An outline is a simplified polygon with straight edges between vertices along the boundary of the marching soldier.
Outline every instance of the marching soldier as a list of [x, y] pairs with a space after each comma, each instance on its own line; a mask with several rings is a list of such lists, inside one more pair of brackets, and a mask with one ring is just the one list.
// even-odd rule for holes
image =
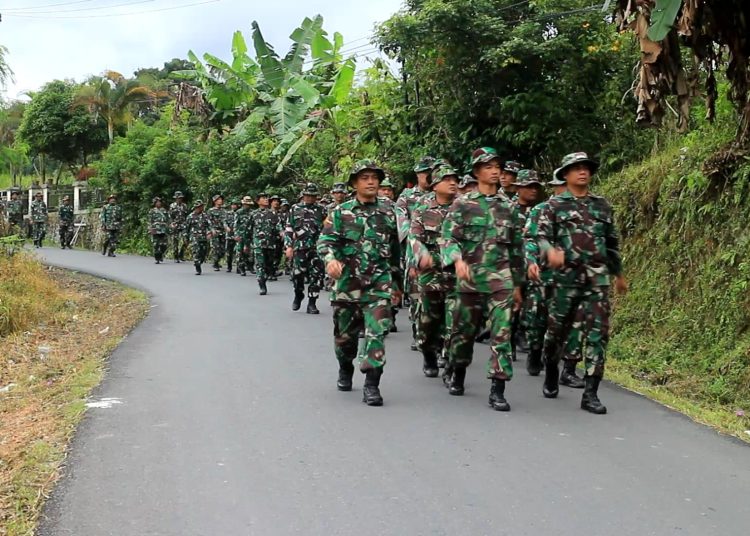
[[390, 178], [387, 175], [386, 177], [379, 186], [378, 195], [387, 199], [391, 201], [395, 201], [395, 197], [394, 186]]
[[258, 208], [253, 214], [251, 222], [252, 244], [256, 271], [261, 295], [267, 295], [267, 281], [275, 276], [275, 271], [274, 257], [277, 251], [277, 245], [283, 231], [279, 215], [270, 208], [268, 194], [262, 192], [258, 197]]
[[172, 240], [173, 256], [176, 263], [179, 263], [184, 260], [184, 256], [187, 239], [185, 226], [187, 217], [190, 212], [189, 208], [185, 201], [185, 195], [180, 191], [174, 192], [174, 200], [169, 207], [169, 215]]
[[72, 249], [71, 243], [74, 233], [74, 209], [71, 203], [70, 195], [67, 195], [63, 197], [61, 205], [58, 207], [59, 229], [59, 234], [61, 249]]
[[235, 237], [234, 224], [236, 214], [241, 205], [239, 199], [233, 198], [230, 203], [230, 210], [225, 212], [225, 247], [227, 263], [227, 273], [231, 273], [235, 257], [235, 247], [236, 243], [234, 237]]
[[461, 180], [458, 187], [458, 195], [462, 195], [476, 191], [478, 183], [476, 179], [470, 174], [466, 174]]
[[272, 195], [270, 198], [270, 209], [277, 217], [282, 230], [282, 234], [277, 237], [274, 243], [274, 250], [272, 258], [273, 264], [273, 268], [269, 276], [269, 281], [277, 281], [278, 276], [280, 275], [279, 268], [281, 260], [283, 256], [283, 231], [286, 225], [285, 214], [282, 213], [281, 208], [281, 198], [277, 195]]
[[119, 235], [122, 227], [122, 208], [116, 202], [116, 195], [110, 194], [102, 210], [100, 217], [102, 223], [102, 227], [106, 235], [106, 238], [103, 244], [102, 255], [106, 255], [110, 257], [115, 257], [115, 251], [117, 247], [119, 239]]
[[348, 195], [348, 189], [346, 183], [340, 182], [336, 182], [333, 186], [331, 190], [331, 196], [334, 200], [327, 207], [327, 211], [329, 214], [336, 207], [343, 203], [346, 199]]
[[319, 314], [316, 304], [323, 281], [323, 263], [317, 253], [316, 246], [326, 215], [325, 208], [317, 203], [319, 192], [317, 185], [313, 183], [308, 183], [302, 192], [303, 198], [302, 202], [294, 205], [290, 210], [284, 238], [287, 261], [292, 264], [292, 279], [295, 294], [291, 310], [298, 311], [305, 296], [305, 281], [308, 281], [308, 297], [307, 314]]
[[506, 161], [503, 166], [502, 173], [501, 171], [500, 185], [502, 190], [509, 199], [515, 200], [517, 191], [515, 185], [518, 174], [521, 168], [521, 164], [515, 161]]
[[156, 264], [160, 264], [164, 259], [164, 255], [168, 247], [168, 234], [170, 226], [168, 211], [163, 207], [163, 203], [161, 197], [155, 197], [152, 201], [153, 207], [149, 212], [148, 231], [150, 235]]
[[[541, 256], [545, 254], [550, 267], [555, 271], [555, 285], [553, 298], [549, 305], [549, 318], [544, 350], [546, 365], [543, 393], [546, 398], [555, 398], [558, 393], [558, 364], [560, 359], [575, 360], [578, 354], [571, 356], [566, 353], [566, 343], [573, 332], [581, 330], [581, 340], [585, 340], [584, 353], [585, 385], [580, 408], [595, 414], [605, 414], [607, 410], [598, 397], [598, 388], [604, 372], [606, 347], [609, 339], [609, 294], [610, 278], [614, 277], [616, 291], [626, 293], [628, 286], [623, 274], [618, 238], [610, 205], [603, 197], [596, 196], [589, 191], [590, 180], [599, 165], [584, 152], [567, 154], [554, 176], [566, 182], [567, 190], [549, 200], [539, 216], [538, 241]], [[538, 268], [529, 267], [529, 276], [536, 280], [541, 279]], [[584, 312], [584, 323], [574, 322], [580, 307]]]
[[208, 217], [211, 224], [211, 246], [213, 262], [213, 271], [220, 271], [221, 267], [220, 263], [225, 255], [226, 237], [226, 209], [223, 207], [224, 199], [221, 194], [217, 194], [212, 197], [212, 206], [208, 211]]
[[489, 399], [489, 405], [498, 411], [510, 411], [510, 406], [505, 398], [506, 381], [511, 380], [513, 373], [510, 338], [511, 313], [514, 303], [519, 307], [521, 303], [521, 287], [523, 283], [522, 231], [519, 225], [517, 207], [498, 191], [501, 168], [500, 158], [493, 148], [480, 148], [472, 154], [473, 175], [478, 179], [478, 191], [457, 198], [443, 223], [441, 251], [443, 266], [455, 266], [457, 279], [458, 301], [454, 314], [449, 354], [449, 363], [452, 373], [449, 389], [450, 395], [463, 396], [466, 369], [472, 361], [475, 338], [488, 319], [491, 327], [491, 355], [487, 365], [487, 375], [492, 381]]
[[400, 243], [393, 205], [378, 197], [378, 186], [385, 177], [384, 171], [371, 160], [363, 160], [356, 164], [349, 178], [349, 185], [355, 189], [355, 197], [335, 208], [327, 219], [318, 242], [318, 253], [323, 258], [327, 272], [336, 282], [330, 297], [333, 309], [335, 352], [339, 365], [337, 388], [341, 391], [352, 391], [353, 362], [358, 352], [358, 333], [365, 328], [364, 354], [360, 360], [360, 371], [366, 375], [363, 390], [363, 402], [370, 406], [381, 406], [383, 402], [379, 387], [385, 361], [384, 339], [391, 327], [391, 299], [397, 300], [401, 291], [400, 269]]
[[204, 203], [198, 199], [194, 204], [192, 213], [187, 217], [185, 226], [186, 234], [190, 244], [196, 275], [202, 275], [202, 265], [206, 260], [208, 254], [209, 242], [211, 238], [211, 222], [208, 216], [204, 211]]
[[241, 208], [236, 212], [233, 226], [234, 232], [235, 247], [237, 256], [237, 268], [241, 276], [246, 276], [247, 270], [250, 269], [251, 247], [251, 223], [253, 210], [252, 207], [253, 202], [251, 196], [244, 196], [241, 201]]
[[23, 225], [24, 207], [22, 201], [18, 199], [19, 192], [14, 189], [11, 193], [11, 199], [8, 203], [7, 210], [8, 220], [13, 229], [13, 233], [18, 233]]
[[31, 205], [31, 214], [30, 214], [33, 227], [33, 238], [34, 244], [37, 248], [41, 248], [44, 239], [46, 235], [46, 229], [48, 218], [48, 210], [46, 204], [43, 200], [43, 193], [39, 191], [35, 193], [35, 198]]

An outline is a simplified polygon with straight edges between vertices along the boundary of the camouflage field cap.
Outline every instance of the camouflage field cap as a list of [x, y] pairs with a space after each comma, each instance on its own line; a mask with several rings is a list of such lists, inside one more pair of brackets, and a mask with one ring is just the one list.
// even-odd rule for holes
[[215, 203], [218, 199], [222, 199], [223, 201], [224, 197], [220, 194], [216, 194], [212, 196], [212, 202], [214, 202]]
[[315, 183], [307, 183], [305, 187], [302, 192], [303, 195], [315, 196], [319, 196], [320, 194], [318, 187]]
[[393, 189], [395, 188], [393, 183], [390, 178], [390, 177], [386, 176], [381, 182], [379, 186], [381, 188], [388, 188]]
[[251, 197], [247, 195], [246, 195], [242, 197], [241, 204], [246, 205], [244, 204], [250, 205], [254, 202], [253, 201]]
[[571, 166], [581, 163], [588, 165], [592, 175], [595, 174], [599, 166], [597, 162], [592, 159], [584, 152], [577, 152], [566, 155], [563, 159], [560, 167], [555, 172], [555, 177], [563, 181], [565, 172]]
[[519, 162], [515, 161], [506, 161], [503, 165], [503, 170], [512, 173], [517, 174], [519, 173], [521, 169], [521, 165]]
[[185, 197], [182, 191], [175, 191], [173, 198], [176, 199]]
[[269, 199], [269, 201], [279, 201], [279, 203], [281, 199], [279, 195], [273, 194]]
[[426, 156], [421, 158], [414, 168], [415, 173], [427, 172], [431, 172], [435, 164], [435, 158], [430, 156]]
[[477, 180], [474, 176], [470, 174], [465, 174], [462, 178], [459, 184], [459, 188], [465, 188], [470, 184], [478, 184]]
[[257, 194], [256, 198], [259, 199], [265, 197], [269, 197], [269, 194], [266, 192], [261, 192]]
[[538, 173], [534, 170], [523, 169], [518, 172], [517, 180], [514, 184], [519, 187], [526, 187], [530, 186], [537, 185], [541, 186], [543, 184], [539, 178]]
[[380, 167], [372, 160], [368, 159], [364, 159], [356, 162], [349, 176], [349, 184], [351, 185], [353, 180], [358, 176], [361, 172], [370, 170], [375, 172], [378, 176], [381, 183], [385, 178], [385, 171]]
[[285, 198], [282, 198], [281, 201], [281, 206], [290, 206], [290, 205], [289, 201]]
[[162, 202], [162, 198], [157, 196], [152, 199], [152, 204], [156, 204], [158, 202]]
[[204, 206], [204, 204], [202, 200], [196, 200], [193, 205], [193, 210], [194, 210], [200, 207]]
[[347, 187], [346, 183], [342, 182], [338, 182], [334, 184], [332, 188], [331, 193], [344, 193], [344, 194], [348, 193]]
[[230, 199], [230, 205], [239, 205], [241, 204], [239, 198], [235, 198], [237, 197]]
[[449, 177], [454, 177], [458, 182], [459, 178], [456, 170], [450, 166], [446, 164], [442, 164], [434, 169], [432, 173], [430, 187], [434, 187], [438, 183], [444, 180]]
[[477, 165], [487, 163], [493, 160], [501, 160], [495, 149], [490, 147], [483, 147], [474, 151], [471, 156], [471, 164], [472, 168]]

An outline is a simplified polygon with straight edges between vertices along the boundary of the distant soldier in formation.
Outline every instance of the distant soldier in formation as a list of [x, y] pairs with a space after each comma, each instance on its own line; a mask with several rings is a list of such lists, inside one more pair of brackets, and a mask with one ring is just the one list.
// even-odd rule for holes
[[307, 314], [319, 314], [316, 304], [323, 282], [323, 263], [316, 250], [318, 240], [326, 215], [325, 208], [317, 203], [319, 192], [317, 185], [313, 183], [308, 183], [302, 193], [303, 197], [302, 202], [294, 205], [289, 212], [284, 239], [287, 261], [292, 264], [292, 280], [294, 288], [294, 298], [291, 310], [298, 311], [305, 296], [305, 282], [308, 282], [308, 297]]
[[459, 184], [458, 191], [458, 195], [462, 195], [470, 193], [476, 191], [478, 184], [476, 179], [470, 174], [466, 174], [461, 180]]
[[173, 255], [175, 262], [179, 263], [184, 260], [185, 249], [187, 244], [186, 227], [186, 220], [190, 211], [188, 206], [185, 201], [185, 195], [180, 191], [174, 192], [174, 200], [169, 207], [169, 213], [172, 242]]
[[350, 175], [349, 184], [355, 191], [355, 197], [335, 208], [327, 219], [318, 243], [318, 253], [323, 258], [327, 273], [336, 281], [331, 296], [333, 309], [335, 352], [339, 365], [338, 390], [348, 391], [352, 390], [353, 362], [358, 353], [358, 335], [361, 329], [365, 330], [364, 353], [360, 359], [360, 370], [366, 375], [363, 390], [363, 402], [371, 406], [381, 406], [383, 402], [379, 387], [385, 361], [384, 339], [391, 327], [391, 299], [398, 301], [401, 290], [400, 271], [400, 243], [393, 205], [378, 197], [378, 186], [385, 177], [384, 171], [372, 161], [365, 160], [357, 163]]
[[454, 169], [446, 165], [442, 165], [433, 172], [430, 187], [433, 193], [423, 196], [413, 211], [409, 236], [409, 242], [413, 259], [412, 263], [418, 272], [421, 308], [419, 322], [420, 344], [423, 356], [423, 374], [431, 378], [438, 376], [439, 363], [445, 352], [445, 347], [450, 338], [452, 327], [452, 315], [455, 308], [455, 274], [454, 267], [443, 268], [441, 260], [439, 247], [443, 222], [457, 195], [458, 175]]
[[220, 271], [221, 267], [221, 261], [224, 257], [226, 253], [225, 249], [226, 243], [226, 210], [223, 206], [224, 200], [223, 195], [217, 194], [212, 197], [212, 206], [208, 211], [207, 215], [211, 225], [211, 247], [214, 271]]
[[510, 200], [515, 200], [517, 191], [515, 183], [519, 172], [521, 168], [521, 163], [514, 161], [507, 161], [503, 164], [500, 181], [501, 190]]
[[116, 195], [110, 194], [102, 210], [100, 217], [103, 229], [106, 237], [103, 244], [102, 255], [106, 255], [110, 257], [116, 257], [115, 253], [119, 240], [119, 235], [122, 228], [122, 210], [121, 206], [117, 204]]
[[33, 228], [33, 240], [34, 244], [37, 248], [41, 248], [44, 239], [46, 235], [46, 229], [48, 218], [48, 210], [46, 204], [43, 200], [43, 195], [40, 191], [36, 192], [34, 201], [32, 201], [30, 215]]
[[391, 201], [395, 201], [395, 196], [394, 185], [391, 180], [387, 175], [386, 177], [381, 183], [379, 187], [378, 194], [379, 196], [390, 200]]
[[151, 237], [153, 252], [156, 264], [160, 264], [164, 259], [164, 255], [168, 248], [168, 235], [170, 227], [169, 214], [167, 210], [163, 207], [163, 200], [159, 197], [155, 197], [152, 201], [153, 207], [149, 212], [148, 231]]
[[65, 195], [62, 200], [62, 202], [58, 208], [59, 228], [59, 234], [61, 249], [72, 249], [71, 244], [74, 233], [74, 221], [75, 217], [74, 212], [74, 208], [71, 203], [70, 195]]
[[247, 272], [250, 268], [252, 251], [251, 232], [251, 223], [253, 212], [252, 206], [253, 202], [251, 196], [244, 196], [241, 201], [241, 208], [235, 212], [233, 225], [235, 246], [237, 261], [237, 267], [238, 273], [242, 276], [246, 276]]
[[11, 199], [8, 203], [7, 208], [7, 214], [8, 220], [12, 228], [12, 233], [18, 233], [23, 225], [24, 207], [22, 201], [18, 199], [18, 191], [14, 190], [11, 193]]
[[252, 244], [256, 272], [261, 295], [267, 295], [267, 283], [268, 279], [275, 280], [275, 256], [278, 250], [278, 243], [281, 238], [283, 231], [279, 215], [270, 208], [268, 195], [262, 192], [258, 197], [258, 208], [253, 214], [251, 222]]
[[208, 254], [209, 244], [211, 237], [211, 222], [208, 216], [204, 211], [204, 203], [198, 200], [194, 203], [192, 213], [186, 218], [186, 234], [190, 244], [196, 275], [202, 275], [202, 265], [206, 260]]
[[[284, 257], [283, 238], [283, 233], [274, 241], [273, 265], [273, 269], [269, 274], [269, 281], [276, 281], [279, 275], [280, 275], [279, 268], [283, 255]], [[277, 195], [272, 195], [269, 200], [270, 202], [270, 209], [277, 216], [281, 228], [284, 229], [286, 225], [286, 214], [281, 211], [281, 198]]]
[[[288, 200], [282, 197], [279, 211], [281, 219], [282, 226], [286, 227], [288, 220], [291, 206]], [[291, 263], [286, 259], [285, 252], [285, 247], [282, 238], [281, 245], [282, 252], [281, 261], [283, 264], [283, 271], [284, 275], [291, 275], [292, 268]], [[326, 206], [321, 203], [319, 198], [318, 203], [323, 209]]]
[[332, 201], [327, 207], [328, 214], [336, 207], [343, 203], [347, 199], [348, 193], [348, 188], [346, 183], [341, 182], [337, 182], [332, 186], [331, 193]]
[[475, 338], [489, 319], [491, 330], [491, 352], [487, 367], [487, 375], [492, 381], [488, 404], [498, 411], [510, 411], [510, 406], [505, 397], [506, 382], [511, 380], [513, 373], [510, 336], [512, 307], [521, 305], [521, 289], [524, 279], [524, 266], [521, 254], [522, 235], [516, 206], [503, 194], [498, 192], [501, 167], [500, 158], [493, 148], [480, 148], [472, 154], [473, 175], [478, 179], [478, 191], [459, 197], [447, 215], [442, 231], [441, 255], [444, 266], [454, 265], [457, 278], [458, 300], [454, 314], [449, 354], [449, 363], [452, 374], [449, 389], [450, 395], [463, 396], [466, 369], [472, 361]]
[[235, 216], [241, 205], [239, 199], [233, 198], [230, 203], [230, 210], [226, 211], [225, 226], [225, 247], [227, 263], [227, 273], [231, 273], [232, 271], [235, 258], [235, 244], [234, 235], [235, 237], [234, 224]]
[[[554, 294], [549, 306], [548, 330], [545, 339], [544, 353], [546, 365], [543, 393], [546, 398], [555, 398], [558, 393], [558, 364], [561, 359], [576, 360], [579, 354], [566, 355], [566, 345], [572, 332], [579, 331], [584, 351], [585, 385], [580, 408], [595, 414], [604, 414], [607, 410], [598, 397], [598, 388], [604, 373], [606, 350], [609, 338], [609, 321], [610, 311], [609, 294], [610, 278], [614, 277], [616, 291], [626, 293], [628, 286], [623, 274], [618, 238], [610, 205], [603, 197], [596, 196], [589, 191], [590, 180], [599, 165], [584, 152], [568, 154], [554, 176], [566, 181], [567, 191], [549, 200], [539, 216], [538, 239], [541, 254], [546, 255], [549, 265], [555, 272]], [[536, 280], [540, 280], [538, 268], [528, 274]], [[582, 309], [583, 319], [578, 316]]]

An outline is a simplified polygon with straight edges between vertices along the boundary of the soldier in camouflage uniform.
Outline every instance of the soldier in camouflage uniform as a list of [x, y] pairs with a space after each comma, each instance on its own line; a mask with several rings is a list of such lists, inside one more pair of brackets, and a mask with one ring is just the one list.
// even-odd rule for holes
[[193, 210], [186, 219], [185, 228], [187, 237], [190, 244], [196, 275], [202, 275], [202, 269], [201, 265], [205, 262], [208, 254], [209, 244], [211, 237], [211, 222], [208, 216], [204, 211], [204, 203], [198, 199], [193, 206]]
[[[288, 221], [291, 206], [288, 200], [281, 197], [280, 212], [282, 224], [285, 228]], [[282, 239], [282, 254], [281, 261], [283, 264], [283, 271], [284, 275], [291, 275], [292, 271], [292, 263], [286, 259], [285, 252], [285, 248]], [[321, 206], [325, 213], [325, 204], [320, 201], [319, 199], [317, 204]]]
[[[436, 163], [436, 159], [430, 156], [426, 156], [419, 161], [414, 169], [417, 179], [417, 185], [412, 188], [407, 188], [402, 191], [396, 203], [399, 222], [399, 235], [402, 241], [406, 240], [409, 231], [412, 211], [421, 197], [429, 192], [429, 184], [433, 168]], [[413, 336], [411, 348], [414, 352], [419, 350], [418, 320], [420, 312], [418, 280], [406, 272], [408, 304]], [[403, 249], [404, 261], [411, 255], [407, 243]]]
[[458, 188], [458, 195], [462, 195], [476, 191], [477, 187], [477, 181], [472, 175], [468, 174], [461, 179]]
[[378, 196], [386, 198], [392, 201], [395, 201], [395, 196], [394, 185], [389, 176], [386, 177], [381, 183], [379, 187]]
[[270, 209], [268, 195], [262, 192], [258, 197], [259, 208], [254, 212], [251, 221], [251, 227], [252, 245], [256, 272], [261, 295], [267, 295], [267, 281], [274, 276], [275, 263], [274, 259], [277, 251], [277, 245], [284, 230], [278, 214]]
[[[282, 234], [278, 236], [274, 243], [273, 264], [273, 269], [270, 273], [269, 278], [270, 281], [277, 281], [278, 276], [281, 275], [279, 268], [283, 255], [284, 257], [283, 236], [283, 231]], [[281, 198], [277, 195], [272, 195], [270, 198], [270, 208], [277, 216], [283, 230], [286, 227], [286, 214], [281, 211]]]
[[102, 223], [102, 227], [106, 235], [103, 245], [102, 251], [102, 255], [106, 255], [110, 257], [115, 257], [115, 251], [117, 247], [119, 239], [119, 235], [122, 227], [122, 207], [116, 204], [116, 196], [112, 193], [108, 198], [102, 210], [100, 217]]
[[224, 199], [222, 195], [217, 194], [212, 197], [212, 206], [208, 211], [207, 215], [211, 224], [211, 247], [214, 271], [220, 271], [221, 267], [221, 261], [225, 255], [226, 239], [227, 234], [226, 230], [227, 210], [223, 207]]
[[[543, 391], [544, 397], [553, 398], [558, 394], [558, 363], [560, 359], [575, 360], [577, 356], [563, 355], [570, 333], [580, 329], [585, 343], [585, 386], [580, 408], [596, 414], [604, 414], [607, 410], [598, 397], [598, 388], [604, 372], [606, 349], [609, 337], [609, 294], [610, 278], [614, 276], [617, 292], [627, 292], [627, 282], [623, 276], [618, 237], [610, 204], [603, 198], [589, 192], [590, 181], [598, 166], [586, 153], [580, 152], [567, 155], [554, 176], [567, 182], [567, 191], [550, 199], [539, 216], [538, 241], [541, 255], [546, 255], [549, 265], [555, 272], [554, 294], [549, 306], [548, 330], [545, 339], [546, 370]], [[579, 307], [583, 307], [585, 321], [579, 326], [574, 322]], [[538, 281], [538, 270], [529, 269], [529, 275]]]
[[173, 256], [177, 264], [184, 260], [184, 256], [187, 239], [185, 226], [187, 217], [190, 211], [186, 203], [184, 194], [180, 191], [176, 191], [174, 194], [175, 201], [170, 204], [169, 209], [169, 214], [172, 239]]
[[520, 163], [513, 161], [506, 161], [503, 166], [500, 181], [500, 185], [502, 190], [509, 199], [514, 200], [516, 199], [516, 193], [517, 193], [515, 184], [521, 167]]
[[457, 277], [458, 301], [454, 314], [449, 356], [452, 373], [449, 390], [451, 395], [463, 396], [466, 367], [472, 362], [474, 339], [489, 319], [492, 339], [491, 354], [487, 367], [487, 376], [493, 381], [488, 402], [497, 411], [507, 411], [511, 408], [505, 398], [505, 385], [513, 376], [510, 337], [511, 314], [514, 303], [519, 307], [521, 303], [521, 289], [524, 279], [524, 266], [521, 254], [522, 242], [522, 230], [519, 226], [518, 209], [498, 189], [501, 170], [500, 158], [493, 148], [480, 148], [472, 154], [473, 175], [478, 179], [478, 191], [457, 198], [445, 219], [442, 230], [441, 256], [444, 266], [454, 265]]
[[70, 196], [67, 195], [63, 197], [61, 205], [58, 207], [59, 229], [59, 235], [61, 247], [63, 249], [67, 248], [72, 250], [71, 243], [74, 233], [74, 221], [75, 217], [74, 212], [74, 207], [72, 206]]
[[225, 238], [225, 247], [227, 263], [227, 273], [231, 273], [233, 266], [236, 252], [235, 247], [236, 243], [234, 239], [235, 235], [234, 226], [235, 216], [241, 205], [240, 200], [236, 198], [232, 198], [230, 204], [230, 210], [225, 212], [225, 229], [226, 233]]
[[318, 242], [318, 252], [324, 261], [327, 273], [335, 280], [335, 287], [330, 296], [333, 309], [335, 354], [339, 364], [338, 390], [348, 391], [352, 390], [353, 362], [358, 352], [358, 333], [365, 328], [364, 354], [360, 359], [360, 371], [366, 374], [363, 390], [363, 402], [371, 406], [380, 406], [383, 402], [379, 387], [385, 361], [384, 339], [391, 326], [391, 299], [398, 299], [401, 291], [400, 270], [400, 243], [393, 204], [377, 196], [379, 183], [386, 177], [384, 171], [372, 161], [364, 160], [357, 163], [350, 175], [349, 184], [356, 190], [355, 198], [335, 208], [327, 219]]
[[326, 216], [325, 208], [317, 203], [319, 192], [318, 187], [312, 183], [308, 183], [302, 193], [303, 200], [292, 207], [289, 213], [284, 238], [287, 261], [292, 264], [292, 279], [295, 294], [291, 310], [298, 311], [305, 296], [305, 284], [306, 278], [308, 283], [308, 299], [307, 314], [319, 314], [316, 304], [322, 286], [324, 269], [322, 259], [318, 256], [316, 248], [318, 239]]
[[148, 232], [151, 237], [153, 252], [156, 264], [160, 264], [164, 259], [164, 255], [168, 247], [168, 233], [170, 228], [169, 215], [167, 210], [163, 207], [163, 203], [161, 197], [156, 197], [152, 200], [153, 208], [149, 211]]
[[347, 199], [348, 193], [348, 189], [346, 183], [338, 182], [333, 185], [331, 192], [331, 195], [333, 199], [332, 203], [327, 205], [327, 209], [328, 215], [335, 208], [341, 204]]
[[458, 175], [454, 169], [446, 165], [442, 165], [433, 171], [431, 183], [431, 193], [422, 197], [412, 214], [409, 242], [412, 255], [412, 265], [418, 270], [418, 282], [420, 290], [421, 313], [419, 319], [419, 332], [422, 337], [420, 344], [423, 355], [423, 372], [426, 377], [437, 377], [439, 365], [438, 360], [443, 356], [446, 343], [450, 340], [452, 328], [452, 314], [455, 307], [455, 273], [452, 266], [444, 269], [441, 264], [439, 245], [443, 221], [457, 195]]
[[11, 200], [8, 202], [7, 209], [8, 220], [11, 226], [14, 227], [13, 232], [18, 233], [23, 224], [24, 207], [22, 201], [18, 199], [18, 192], [14, 190], [11, 193]]
[[34, 201], [32, 202], [30, 212], [31, 220], [33, 227], [33, 238], [34, 244], [37, 248], [41, 248], [44, 239], [46, 235], [46, 229], [48, 218], [48, 212], [46, 204], [43, 200], [43, 196], [42, 192], [36, 192]]
[[246, 276], [247, 271], [250, 267], [251, 244], [250, 225], [253, 211], [252, 206], [253, 202], [251, 196], [244, 196], [242, 199], [241, 208], [235, 212], [233, 225], [235, 246], [237, 261], [237, 267], [238, 273], [242, 276]]

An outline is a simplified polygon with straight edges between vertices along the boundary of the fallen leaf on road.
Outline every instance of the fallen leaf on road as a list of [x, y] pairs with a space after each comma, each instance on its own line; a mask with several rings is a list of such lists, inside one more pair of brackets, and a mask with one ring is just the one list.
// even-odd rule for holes
[[99, 331], [99, 334], [103, 335], [109, 332], [109, 326], [108, 326], [103, 329]]

